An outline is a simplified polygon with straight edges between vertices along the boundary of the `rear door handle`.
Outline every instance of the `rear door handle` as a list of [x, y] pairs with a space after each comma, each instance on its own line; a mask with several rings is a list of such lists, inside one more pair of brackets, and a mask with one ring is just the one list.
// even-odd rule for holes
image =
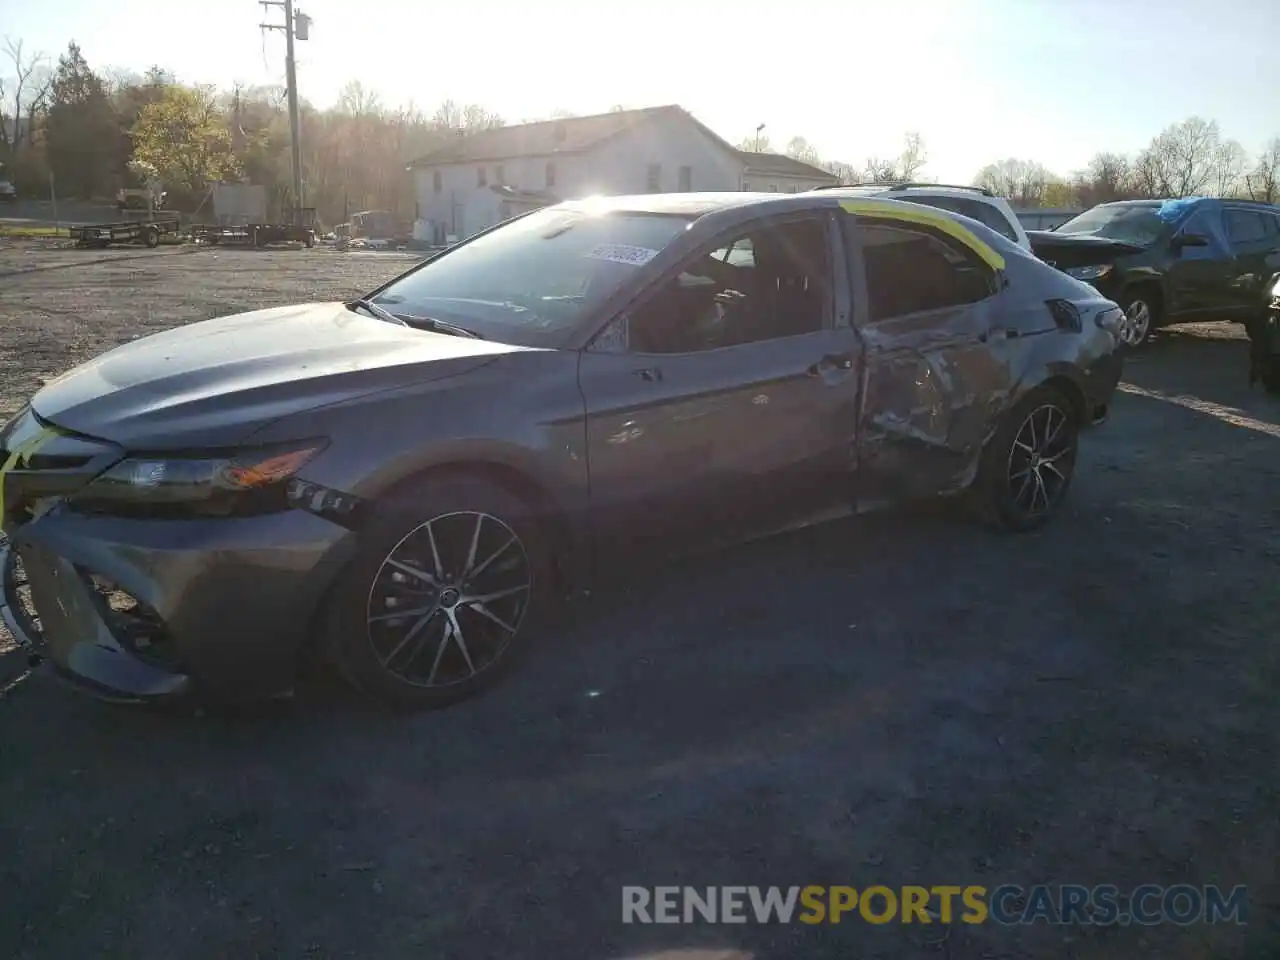
[[830, 370], [850, 370], [853, 366], [853, 357], [847, 354], [830, 354], [825, 356], [819, 361], [808, 368], [808, 376], [818, 376]]
[[650, 368], [641, 368], [633, 371], [634, 375], [647, 382], [656, 382], [662, 380], [662, 373], [660, 368], [652, 367]]

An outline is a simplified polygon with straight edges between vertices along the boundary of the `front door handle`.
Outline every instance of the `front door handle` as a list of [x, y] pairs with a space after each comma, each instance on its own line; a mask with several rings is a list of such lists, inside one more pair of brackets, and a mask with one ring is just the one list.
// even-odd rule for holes
[[637, 369], [633, 371], [634, 375], [647, 382], [656, 382], [662, 380], [662, 373], [660, 368], [654, 367]]
[[853, 358], [848, 354], [830, 354], [825, 356], [818, 362], [810, 366], [807, 371], [809, 376], [818, 376], [830, 370], [851, 370], [853, 366]]

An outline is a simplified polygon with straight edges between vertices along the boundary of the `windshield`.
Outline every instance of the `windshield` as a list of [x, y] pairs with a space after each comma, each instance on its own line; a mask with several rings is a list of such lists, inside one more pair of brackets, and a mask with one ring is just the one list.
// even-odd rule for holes
[[619, 212], [600, 214], [577, 208], [554, 207], [529, 214], [442, 255], [393, 283], [370, 299], [375, 303], [412, 323], [414, 317], [435, 319], [462, 326], [487, 339], [529, 346], [554, 346], [589, 313], [636, 276], [636, 272], [690, 225], [689, 217]]
[[1062, 234], [1088, 235], [1146, 246], [1155, 242], [1167, 225], [1158, 215], [1158, 207], [1122, 205], [1116, 204], [1095, 207], [1061, 225], [1056, 232]]

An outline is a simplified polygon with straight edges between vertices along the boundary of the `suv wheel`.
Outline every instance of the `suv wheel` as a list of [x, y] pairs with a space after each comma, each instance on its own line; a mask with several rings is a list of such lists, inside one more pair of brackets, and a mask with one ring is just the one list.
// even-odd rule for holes
[[1152, 289], [1141, 288], [1126, 292], [1121, 299], [1121, 306], [1124, 312], [1124, 322], [1121, 328], [1121, 340], [1128, 348], [1135, 348], [1144, 344], [1149, 338], [1153, 330], [1159, 325], [1160, 315], [1159, 299]]

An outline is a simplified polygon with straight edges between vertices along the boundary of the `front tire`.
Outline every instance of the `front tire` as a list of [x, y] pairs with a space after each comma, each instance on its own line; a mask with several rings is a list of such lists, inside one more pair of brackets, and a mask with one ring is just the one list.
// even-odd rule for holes
[[1135, 349], [1146, 343], [1161, 321], [1161, 307], [1159, 297], [1154, 288], [1138, 287], [1125, 292], [1121, 299], [1121, 306], [1124, 313], [1124, 320], [1121, 330], [1121, 340], [1126, 348]]
[[977, 478], [972, 491], [980, 515], [996, 526], [1012, 532], [1026, 532], [1043, 526], [1055, 516], [1065, 499], [1074, 474], [1081, 424], [1079, 412], [1061, 391], [1046, 384], [1031, 391], [1009, 411], [982, 453]]
[[529, 505], [503, 487], [471, 475], [434, 478], [393, 499], [371, 523], [359, 553], [345, 573], [332, 602], [327, 647], [339, 670], [355, 687], [382, 705], [403, 709], [440, 708], [464, 700], [491, 686], [524, 648], [548, 604], [551, 559], [538, 519]]

